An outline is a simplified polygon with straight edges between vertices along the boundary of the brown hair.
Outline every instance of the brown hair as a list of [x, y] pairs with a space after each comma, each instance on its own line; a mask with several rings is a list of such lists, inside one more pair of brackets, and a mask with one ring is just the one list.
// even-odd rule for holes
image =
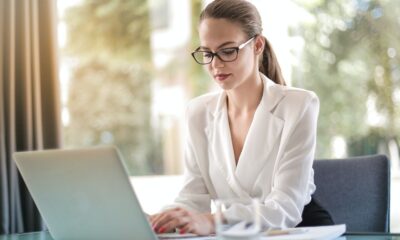
[[[253, 37], [257, 35], [262, 35], [262, 23], [260, 15], [255, 6], [247, 1], [243, 0], [214, 0], [212, 3], [208, 4], [206, 8], [200, 13], [200, 22], [207, 18], [221, 18], [226, 19], [232, 22], [240, 24], [243, 31], [249, 38]], [[285, 82], [275, 54], [268, 40], [263, 36], [265, 42], [265, 46], [261, 59], [260, 57], [259, 71], [278, 84], [285, 85]]]

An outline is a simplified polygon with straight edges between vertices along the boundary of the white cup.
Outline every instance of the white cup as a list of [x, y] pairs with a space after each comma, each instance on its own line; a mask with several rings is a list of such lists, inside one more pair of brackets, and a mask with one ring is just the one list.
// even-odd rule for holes
[[228, 240], [232, 240], [251, 239], [251, 240], [260, 239], [261, 226], [260, 209], [260, 204], [258, 199], [243, 200], [241, 199], [219, 199], [215, 201], [216, 208], [215, 217], [215, 223], [216, 235], [218, 239]]

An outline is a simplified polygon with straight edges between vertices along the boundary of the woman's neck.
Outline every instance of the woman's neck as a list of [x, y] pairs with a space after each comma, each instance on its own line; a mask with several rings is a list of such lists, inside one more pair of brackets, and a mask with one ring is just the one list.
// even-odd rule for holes
[[228, 110], [231, 114], [236, 115], [240, 115], [250, 113], [254, 113], [261, 100], [263, 93], [263, 82], [260, 75], [256, 74], [253, 79], [247, 79], [243, 84], [236, 88], [231, 90], [227, 90], [227, 102]]

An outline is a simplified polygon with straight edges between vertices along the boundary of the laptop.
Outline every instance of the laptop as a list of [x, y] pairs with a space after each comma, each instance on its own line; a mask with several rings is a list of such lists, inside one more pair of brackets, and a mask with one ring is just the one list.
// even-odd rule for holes
[[[129, 179], [126, 168], [118, 151], [114, 146], [80, 149], [34, 151], [30, 152], [17, 152], [13, 156], [17, 166], [48, 228], [51, 235], [55, 239], [159, 239], [153, 231], [147, 219], [146, 215], [142, 210]], [[168, 235], [159, 238], [170, 238], [174, 236]]]

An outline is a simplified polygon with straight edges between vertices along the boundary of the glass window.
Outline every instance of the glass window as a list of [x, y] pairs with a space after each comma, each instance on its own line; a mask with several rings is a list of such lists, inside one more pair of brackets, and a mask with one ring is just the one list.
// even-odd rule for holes
[[[58, 1], [59, 13], [59, 37], [61, 57], [60, 75], [62, 90], [64, 141], [66, 147], [79, 147], [106, 144], [116, 145], [122, 153], [132, 176], [182, 174], [184, 116], [186, 103], [193, 97], [218, 89], [200, 65], [196, 64], [189, 54], [199, 46], [197, 32], [198, 14], [208, 1], [196, 0], [171, 1], [167, 0], [75, 0], [71, 1]], [[321, 103], [318, 129], [317, 158], [343, 158], [349, 156], [383, 153], [391, 159], [392, 173], [392, 230], [400, 233], [400, 204], [400, 171], [399, 143], [400, 129], [400, 30], [400, 6], [397, 0], [380, 1], [376, 0], [329, 1], [288, 0], [276, 1], [252, 0], [262, 14], [264, 34], [271, 42], [279, 60], [284, 76], [289, 85], [316, 91]], [[147, 177], [135, 177], [137, 186], [149, 185]]]

